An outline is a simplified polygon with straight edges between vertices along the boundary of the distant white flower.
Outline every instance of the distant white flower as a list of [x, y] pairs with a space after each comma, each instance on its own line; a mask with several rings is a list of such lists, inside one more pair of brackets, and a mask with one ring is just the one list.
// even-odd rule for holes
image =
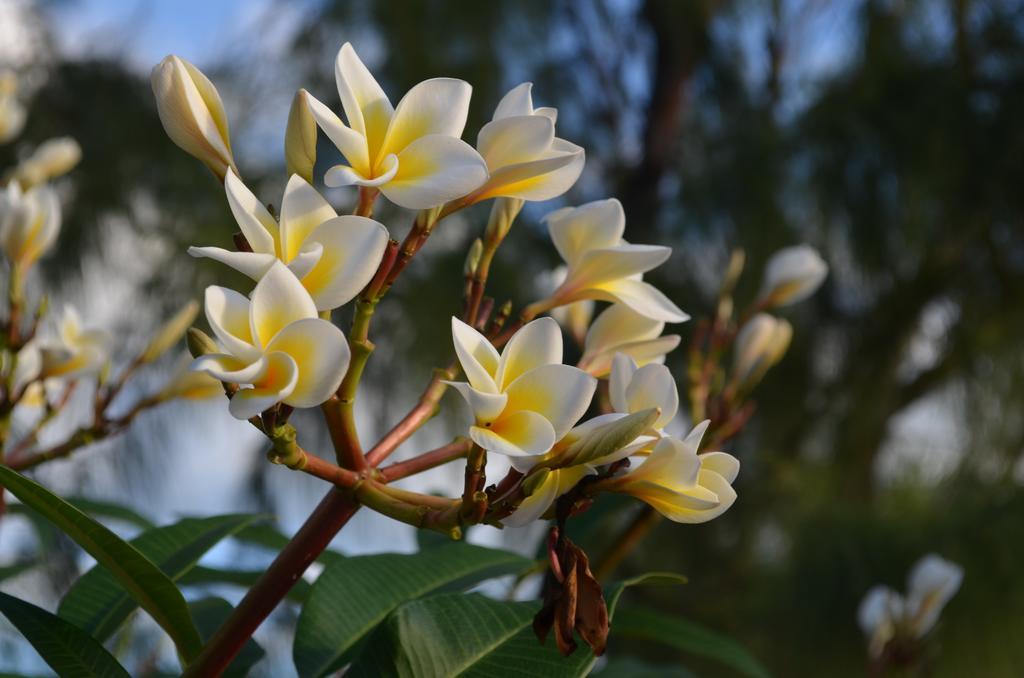
[[57, 340], [44, 341], [40, 343], [41, 361], [40, 375], [44, 378], [57, 377], [68, 379], [94, 375], [100, 372], [108, 360], [111, 337], [102, 330], [83, 328], [78, 312], [72, 306], [66, 306], [60, 321]]
[[61, 176], [69, 172], [80, 162], [82, 154], [81, 148], [77, 141], [70, 137], [60, 137], [47, 140], [38, 146], [31, 155], [20, 163], [15, 170], [14, 177], [24, 187], [33, 186]]
[[11, 181], [0, 193], [0, 242], [9, 260], [25, 270], [32, 265], [55, 244], [61, 225], [61, 209], [56, 193], [49, 185], [38, 185], [25, 192], [16, 181]]
[[935, 554], [928, 554], [918, 561], [909, 574], [907, 593], [905, 598], [887, 587], [879, 585], [869, 590], [858, 609], [858, 622], [869, 641], [869, 652], [874, 657], [881, 656], [887, 644], [895, 638], [900, 637], [916, 640], [928, 633], [936, 624], [943, 608], [959, 589], [963, 578], [963, 568]]
[[766, 265], [761, 296], [770, 306], [775, 307], [796, 303], [810, 297], [821, 285], [828, 273], [828, 266], [816, 250], [808, 245], [799, 245], [781, 249], [770, 258]]
[[733, 374], [735, 379], [742, 384], [756, 383], [768, 369], [779, 362], [788, 348], [792, 337], [792, 327], [788, 321], [763, 313], [758, 313], [747, 322], [736, 338], [734, 353]]

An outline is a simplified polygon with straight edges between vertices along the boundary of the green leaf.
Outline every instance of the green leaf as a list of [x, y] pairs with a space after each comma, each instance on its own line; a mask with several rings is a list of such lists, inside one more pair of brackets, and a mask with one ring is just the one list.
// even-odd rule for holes
[[600, 678], [697, 678], [696, 674], [682, 667], [674, 665], [661, 665], [651, 664], [629, 657], [624, 658], [614, 658], [610, 660], [594, 675]]
[[107, 567], [134, 598], [172, 638], [180, 654], [187, 662], [195, 657], [201, 646], [199, 635], [192, 621], [184, 598], [171, 580], [155, 565], [137, 550], [105, 527], [35, 482], [4, 466], [0, 466], [0, 483], [22, 502], [35, 510], [65, 533], [101, 564]]
[[[597, 659], [584, 644], [568, 657], [561, 657], [553, 640], [541, 645], [532, 631], [532, 620], [539, 607], [536, 603], [522, 603], [496, 600], [475, 594], [439, 594], [404, 604], [388, 617], [387, 622], [378, 628], [346, 676], [394, 675], [411, 678], [458, 675], [462, 677], [506, 675], [512, 666], [519, 675], [566, 678], [581, 678], [589, 674]], [[626, 587], [643, 583], [679, 583], [686, 579], [674, 574], [654, 573], [611, 585], [604, 590], [610, 618], [614, 616], [619, 597]]]
[[64, 500], [88, 515], [119, 520], [136, 526], [142, 529], [150, 529], [156, 526], [153, 522], [132, 509], [121, 505], [82, 497], [68, 497]]
[[345, 558], [328, 566], [314, 584], [298, 620], [293, 655], [299, 674], [303, 676], [322, 675], [341, 668], [351, 650], [393, 610], [402, 603], [438, 590], [456, 588], [497, 576], [516, 572], [529, 566], [531, 561], [515, 554], [456, 542], [411, 555], [385, 554]]
[[[172, 581], [176, 581], [193, 567], [202, 555], [223, 539], [235, 533], [259, 518], [251, 515], [227, 515], [200, 519], [186, 518], [172, 525], [152, 529], [131, 540], [131, 545], [152, 562]], [[137, 607], [137, 603], [110, 570], [98, 564], [77, 580], [61, 601], [58, 611], [59, 616], [87, 631], [100, 640], [106, 642]]]
[[[226, 600], [216, 597], [209, 597], [192, 602], [189, 606], [204, 641], [208, 641], [221, 625], [233, 611], [233, 607]], [[222, 675], [226, 678], [245, 677], [250, 668], [262, 659], [266, 653], [262, 647], [250, 638]]]
[[86, 676], [128, 678], [129, 674], [99, 642], [80, 629], [41, 608], [6, 594], [0, 592], [0, 612], [10, 621], [54, 671], [61, 676]]
[[689, 654], [716, 660], [743, 675], [755, 678], [767, 678], [770, 674], [747, 650], [733, 640], [690, 621], [649, 609], [626, 608], [617, 616], [613, 632], [616, 636], [642, 639], [656, 642]]
[[[209, 567], [197, 565], [181, 576], [177, 581], [179, 585], [232, 584], [248, 589], [264, 574], [265, 570], [237, 570]], [[311, 589], [311, 585], [305, 579], [298, 579], [287, 594], [290, 599], [300, 603], [306, 600]]]

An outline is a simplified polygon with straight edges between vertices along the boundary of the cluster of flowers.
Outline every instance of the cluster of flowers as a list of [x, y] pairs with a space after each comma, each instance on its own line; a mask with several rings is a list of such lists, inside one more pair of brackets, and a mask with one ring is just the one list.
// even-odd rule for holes
[[[472, 88], [460, 79], [436, 78], [417, 84], [394, 106], [348, 43], [336, 55], [336, 81], [347, 123], [305, 90], [298, 91], [288, 122], [285, 153], [290, 175], [277, 220], [239, 179], [222, 102], [213, 85], [193, 64], [169, 55], [153, 71], [152, 81], [163, 125], [174, 142], [204, 162], [223, 181], [228, 202], [245, 239], [238, 251], [196, 246], [189, 253], [223, 262], [257, 281], [250, 297], [216, 285], [206, 290], [206, 316], [218, 342], [214, 351], [196, 358], [195, 368], [238, 388], [229, 405], [232, 415], [246, 420], [281, 402], [294, 408], [320, 405], [339, 390], [352, 355], [341, 330], [320, 316], [354, 299], [373, 278], [390, 237], [385, 226], [366, 216], [339, 216], [311, 184], [318, 126], [349, 163], [331, 167], [323, 178], [327, 186], [360, 186], [360, 201], [379, 192], [396, 205], [437, 215], [496, 198], [487, 237], [501, 241], [524, 201], [543, 201], [562, 195], [574, 184], [584, 167], [584, 149], [555, 136], [556, 110], [533, 106], [530, 82], [508, 91], [478, 135], [476, 149], [461, 140]], [[631, 456], [643, 459], [634, 469], [605, 479], [603, 489], [636, 495], [672, 520], [691, 523], [709, 520], [732, 506], [739, 461], [722, 451], [697, 454], [707, 421], [680, 438], [665, 432], [679, 406], [675, 381], [662, 362], [679, 343], [678, 335], [662, 336], [665, 324], [687, 321], [688, 316], [642, 276], [670, 258], [669, 247], [631, 244], [624, 240], [625, 216], [620, 202], [610, 199], [557, 210], [544, 217], [553, 243], [565, 263], [552, 294], [529, 307], [531, 317], [552, 310], [583, 343], [583, 355], [577, 366], [563, 365], [562, 331], [555, 319], [544, 317], [525, 324], [509, 338], [502, 352], [474, 326], [452, 317], [453, 343], [467, 381], [446, 381], [464, 397], [475, 417], [468, 436], [483, 450], [507, 456], [530, 492], [503, 522], [520, 526], [548, 513], [555, 500], [585, 477]], [[822, 282], [828, 268], [812, 249], [801, 247], [783, 251], [769, 265], [761, 307], [765, 309], [804, 299]], [[743, 329], [735, 368], [749, 384], [784, 354], [791, 329], [783, 322], [761, 313]], [[648, 412], [646, 430], [610, 448], [585, 444], [590, 436], [606, 437], [615, 421]], [[601, 379], [608, 379], [611, 411], [582, 423]], [[611, 303], [591, 324], [595, 301]]]
[[[71, 137], [49, 139], [21, 155], [20, 161], [0, 178], [0, 245], [6, 258], [8, 271], [6, 315], [0, 340], [0, 408], [8, 418], [16, 406], [47, 409], [37, 428], [55, 416], [66, 399], [58, 395], [85, 378], [102, 381], [111, 372], [111, 337], [103, 330], [84, 327], [77, 309], [67, 304], [53, 327], [46, 321], [47, 297], [36, 298], [25, 291], [36, 263], [56, 245], [62, 222], [61, 202], [54, 182], [72, 170], [81, 161], [81, 148]], [[24, 127], [28, 113], [20, 98], [17, 75], [7, 71], [0, 73], [0, 144], [14, 140]], [[175, 398], [206, 398], [223, 391], [219, 383], [199, 374], [185, 370], [169, 382], [163, 390], [146, 401], [146, 407]], [[179, 340], [198, 310], [193, 303], [165, 325], [137, 360], [136, 367], [156, 359]], [[12, 448], [4, 434], [0, 441], [9, 453]], [[8, 430], [6, 417], [1, 428], [5, 435]], [[116, 394], [119, 384], [107, 392]], [[19, 448], [30, 441], [21, 440]]]
[[960, 588], [964, 573], [961, 567], [935, 554], [928, 554], [917, 562], [908, 575], [906, 597], [884, 585], [878, 585], [870, 589], [862, 601], [858, 613], [858, 622], [868, 641], [869, 655], [877, 662], [889, 656], [894, 663], [912, 660], [915, 653], [915, 645], [935, 627], [943, 608]]

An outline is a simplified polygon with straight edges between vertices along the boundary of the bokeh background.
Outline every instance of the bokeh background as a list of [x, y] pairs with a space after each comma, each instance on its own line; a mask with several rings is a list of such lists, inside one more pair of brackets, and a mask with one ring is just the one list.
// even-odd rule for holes
[[[931, 550], [963, 565], [966, 579], [936, 631], [936, 676], [1013, 676], [1024, 666], [1024, 461], [1024, 124], [1024, 4], [1008, 0], [710, 0], [286, 2], [256, 1], [0, 0], [0, 66], [18, 69], [28, 88], [32, 114], [20, 142], [0, 147], [0, 167], [46, 137], [70, 134], [84, 147], [83, 163], [61, 185], [66, 211], [59, 249], [42, 268], [56, 305], [73, 303], [114, 332], [125, 355], [145, 341], [145, 331], [211, 282], [244, 285], [221, 266], [188, 258], [187, 244], [228, 245], [236, 227], [213, 177], [165, 138], [147, 81], [150, 67], [171, 51], [193, 61], [214, 80], [226, 102], [242, 174], [267, 202], [278, 202], [284, 184], [283, 131], [292, 94], [299, 86], [334, 104], [333, 56], [350, 40], [393, 98], [420, 80], [443, 74], [473, 83], [469, 141], [508, 88], [531, 79], [537, 104], [559, 107], [559, 135], [587, 147], [587, 167], [575, 188], [563, 199], [528, 207], [491, 274], [497, 298], [528, 302], [557, 257], [539, 220], [550, 209], [614, 195], [626, 205], [628, 240], [673, 245], [674, 257], [650, 278], [693, 316], [708, 315], [731, 248], [743, 247], [750, 262], [738, 294], [753, 297], [766, 256], [781, 246], [808, 241], [832, 266], [826, 285], [812, 300], [784, 312], [796, 327], [792, 349], [759, 388], [755, 420], [729, 447], [743, 461], [736, 506], [715, 522], [698, 526], [661, 525], [623, 564], [620, 574], [669, 569], [687, 574], [691, 584], [676, 592], [638, 590], [630, 595], [738, 638], [777, 676], [864, 675], [867, 652], [854, 615], [860, 598], [875, 582], [901, 589], [911, 563]], [[266, 463], [259, 438], [217, 403], [171, 406], [142, 418], [126, 437], [42, 468], [37, 476], [59, 492], [125, 500], [161, 523], [185, 515], [262, 509], [291, 532], [321, 495], [320, 483]], [[441, 228], [378, 315], [377, 344], [359, 417], [368, 439], [398, 418], [449, 350], [448, 316], [458, 308], [463, 252], [482, 227], [486, 212], [473, 211]], [[58, 539], [43, 571], [5, 581], [4, 589], [50, 605], [85, 562]], [[348, 553], [416, 549], [412, 531], [361, 514], [334, 545]], [[260, 674], [290, 675], [287, 609], [259, 634], [271, 653]], [[402, 450], [407, 453], [446, 441], [466, 413], [447, 396], [443, 414]], [[0, 524], [0, 563], [37, 547], [31, 527], [14, 516]], [[0, 669], [39, 672], [34, 654], [7, 631], [0, 639]], [[648, 658], [713, 676], [723, 670], [664, 650], [633, 645]], [[486, 531], [471, 539], [532, 550], [535, 534]], [[443, 490], [458, 482], [455, 468], [435, 471], [417, 487]], [[390, 208], [380, 218], [401, 237], [412, 215]], [[214, 552], [213, 559], [263, 558], [228, 544]], [[307, 448], [329, 449], [311, 415]], [[607, 517], [608, 534], [637, 507], [625, 506]], [[352, 205], [352, 192], [327, 192], [339, 209]], [[318, 177], [336, 156], [322, 140]], [[142, 378], [156, 383], [175, 366], [170, 361]], [[667, 363], [683, 379], [685, 350]], [[611, 654], [629, 648], [612, 634]]]

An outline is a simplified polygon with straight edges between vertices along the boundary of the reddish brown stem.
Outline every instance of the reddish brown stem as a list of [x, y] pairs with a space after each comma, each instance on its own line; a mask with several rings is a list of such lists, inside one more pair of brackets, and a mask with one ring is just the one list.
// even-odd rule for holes
[[435, 413], [440, 399], [447, 387], [442, 381], [452, 379], [455, 373], [455, 365], [451, 364], [447, 368], [437, 370], [421, 396], [416, 406], [383, 437], [377, 445], [366, 454], [366, 459], [371, 467], [377, 467], [402, 443], [406, 440], [426, 421]]
[[218, 676], [223, 672], [264, 620], [284, 597], [309, 566], [327, 547], [332, 539], [351, 518], [358, 508], [345, 492], [333, 487], [288, 544], [244, 597], [183, 674], [188, 677]]
[[446, 445], [424, 453], [405, 461], [395, 463], [380, 469], [380, 473], [385, 482], [389, 482], [410, 476], [435, 467], [440, 466], [465, 456], [471, 447], [471, 441], [464, 439], [458, 439]]

